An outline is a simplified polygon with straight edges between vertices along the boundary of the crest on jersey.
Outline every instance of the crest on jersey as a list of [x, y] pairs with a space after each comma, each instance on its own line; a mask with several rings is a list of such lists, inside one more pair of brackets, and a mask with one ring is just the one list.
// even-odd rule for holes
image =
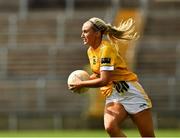
[[93, 57], [93, 64], [94, 66], [97, 62], [97, 59], [94, 55]]

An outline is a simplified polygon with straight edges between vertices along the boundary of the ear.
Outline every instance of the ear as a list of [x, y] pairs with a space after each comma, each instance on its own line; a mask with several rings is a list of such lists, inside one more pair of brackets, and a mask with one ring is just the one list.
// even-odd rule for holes
[[99, 31], [97, 31], [96, 34], [97, 37], [100, 37], [101, 36], [101, 32]]

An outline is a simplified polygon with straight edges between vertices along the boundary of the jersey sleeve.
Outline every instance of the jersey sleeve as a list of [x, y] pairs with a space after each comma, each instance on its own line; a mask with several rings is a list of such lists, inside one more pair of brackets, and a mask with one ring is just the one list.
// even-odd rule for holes
[[115, 54], [113, 49], [112, 46], [104, 46], [101, 48], [100, 61], [100, 71], [104, 70], [109, 71], [110, 71], [114, 70], [115, 60]]

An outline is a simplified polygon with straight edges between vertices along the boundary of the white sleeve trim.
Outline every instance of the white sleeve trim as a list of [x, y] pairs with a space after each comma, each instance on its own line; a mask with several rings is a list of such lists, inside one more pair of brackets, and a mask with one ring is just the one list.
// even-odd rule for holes
[[114, 66], [102, 66], [101, 68], [100, 66], [100, 71], [107, 71], [105, 70], [110, 71], [114, 70]]

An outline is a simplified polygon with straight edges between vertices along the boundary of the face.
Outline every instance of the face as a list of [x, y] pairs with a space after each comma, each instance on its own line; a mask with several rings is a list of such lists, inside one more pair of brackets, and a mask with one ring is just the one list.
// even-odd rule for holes
[[83, 44], [86, 45], [92, 46], [96, 44], [95, 43], [97, 39], [97, 33], [99, 32], [97, 32], [92, 29], [93, 27], [92, 28], [92, 23], [90, 22], [85, 22], [82, 27], [82, 32], [81, 37], [83, 40]]

